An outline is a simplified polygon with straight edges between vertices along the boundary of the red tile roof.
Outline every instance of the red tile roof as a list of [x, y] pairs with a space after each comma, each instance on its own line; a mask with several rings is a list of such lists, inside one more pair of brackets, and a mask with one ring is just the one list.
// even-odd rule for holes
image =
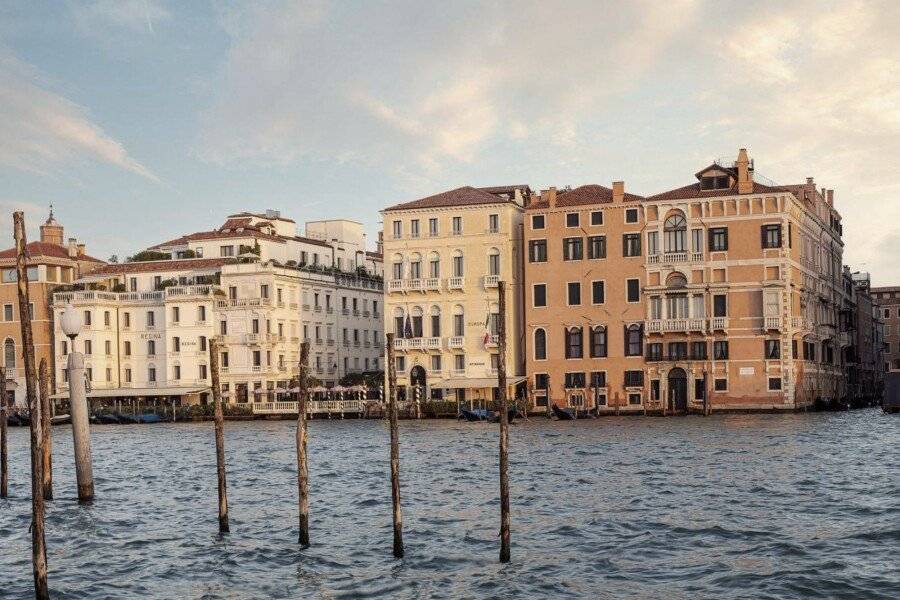
[[263, 239], [283, 243], [286, 238], [279, 236], [266, 234], [254, 229], [247, 229], [241, 232], [233, 231], [220, 231], [218, 230], [192, 233], [152, 246], [148, 249], [154, 250], [167, 247], [184, 245], [191, 241], [242, 238], [251, 237], [255, 239]]
[[456, 189], [444, 192], [414, 201], [399, 204], [385, 208], [384, 212], [411, 209], [420, 209], [444, 207], [469, 206], [512, 202], [512, 199], [503, 199], [487, 191], [469, 186], [465, 186]]
[[[738, 195], [737, 186], [736, 182], [732, 187], [726, 189], [712, 190], [700, 190], [700, 182], [689, 185], [650, 196], [646, 199], [651, 201], [662, 200], [676, 200], [715, 197]], [[789, 186], [770, 186], [755, 182], [754, 181], [752, 194], [788, 192], [792, 193], [796, 190]]]
[[[26, 244], [26, 257], [30, 259], [35, 259], [41, 257], [45, 257], [57, 259], [74, 260], [102, 263], [105, 262], [100, 259], [86, 255], [79, 256], [74, 259], [69, 256], [68, 248], [56, 244], [36, 241]], [[15, 259], [17, 255], [15, 247], [0, 251], [0, 260], [9, 259]]]
[[[580, 206], [609, 203], [613, 203], [613, 190], [604, 186], [593, 184], [587, 184], [569, 191], [557, 192], [557, 196], [555, 206], [559, 207]], [[547, 200], [537, 200], [529, 205], [527, 209], [545, 209], [549, 208], [549, 204]], [[644, 198], [635, 194], [624, 193], [624, 201], [639, 201]]]
[[506, 194], [515, 195], [516, 190], [520, 190], [523, 195], [527, 195], [531, 193], [530, 185], [524, 184], [522, 185], [498, 186], [477, 188], [479, 189], [495, 195]]
[[90, 272], [90, 276], [101, 275], [109, 275], [110, 277], [123, 274], [154, 272], [179, 271], [188, 271], [192, 270], [218, 268], [226, 264], [236, 262], [235, 258], [202, 258], [198, 259], [166, 260], [117, 263], [111, 263], [100, 267]]

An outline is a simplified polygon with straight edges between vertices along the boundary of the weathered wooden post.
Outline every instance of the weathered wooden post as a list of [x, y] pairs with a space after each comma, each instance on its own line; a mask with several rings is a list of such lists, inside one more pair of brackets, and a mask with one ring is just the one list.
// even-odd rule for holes
[[393, 556], [401, 559], [404, 555], [402, 533], [402, 519], [399, 474], [399, 462], [398, 412], [396, 398], [396, 363], [394, 355], [394, 333], [386, 333], [386, 348], [388, 372], [388, 410], [390, 437], [390, 462], [393, 516]]
[[221, 388], [219, 380], [219, 356], [218, 341], [212, 337], [209, 342], [211, 385], [214, 407], [214, 420], [218, 489], [218, 516], [220, 533], [226, 533], [230, 531], [229, 522], [227, 496], [225, 462], [224, 437], [224, 418], [221, 397]]
[[510, 541], [510, 511], [508, 465], [509, 428], [508, 417], [507, 393], [506, 358], [506, 305], [505, 282], [499, 280], [498, 284], [499, 304], [498, 359], [498, 381], [500, 405], [500, 434], [499, 449], [501, 524], [500, 535], [501, 539], [500, 562], [509, 562], [511, 558]]
[[53, 500], [52, 471], [52, 449], [51, 426], [51, 413], [49, 393], [49, 376], [46, 359], [42, 358], [39, 364], [38, 372], [41, 408], [41, 418], [43, 438], [42, 442], [43, 482], [43, 495], [45, 500]]
[[8, 498], [8, 432], [7, 428], [8, 406], [6, 388], [6, 369], [0, 366], [0, 498]]
[[307, 450], [307, 400], [309, 383], [308, 378], [307, 367], [309, 352], [309, 342], [304, 341], [301, 346], [298, 381], [298, 399], [297, 406], [298, 410], [296, 438], [298, 484], [299, 522], [299, 543], [304, 547], [308, 547], [310, 543], [309, 532], [309, 484]]
[[26, 259], [26, 238], [23, 212], [17, 211], [14, 215], [14, 234], [17, 256], [17, 285], [22, 344], [22, 351], [26, 382], [26, 396], [30, 414], [30, 428], [32, 487], [32, 556], [35, 599], [49, 599], [45, 537], [45, 511], [43, 491], [43, 467], [41, 406], [37, 394], [37, 379], [35, 366], [33, 337], [32, 333]]

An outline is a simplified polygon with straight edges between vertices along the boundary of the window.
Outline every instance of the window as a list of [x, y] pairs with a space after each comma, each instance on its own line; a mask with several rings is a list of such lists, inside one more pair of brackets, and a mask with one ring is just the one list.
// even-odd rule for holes
[[714, 378], [714, 390], [718, 392], [721, 391], [727, 391], [728, 387], [726, 378]]
[[489, 254], [488, 258], [489, 260], [489, 275], [498, 276], [500, 275], [500, 255], [498, 250], [492, 250]]
[[647, 250], [648, 256], [654, 256], [659, 253], [658, 238], [658, 231], [651, 231], [647, 233]]
[[596, 372], [591, 372], [590, 376], [591, 386], [594, 387], [606, 387], [607, 384], [606, 379], [606, 371], [594, 371]]
[[687, 342], [670, 342], [668, 345], [668, 352], [670, 361], [686, 360], [688, 356], [688, 351]]
[[692, 251], [696, 253], [700, 253], [704, 250], [703, 243], [703, 230], [698, 228], [690, 230], [692, 231]]
[[633, 324], [625, 327], [625, 356], [642, 356], [643, 334], [643, 328], [641, 325]]
[[640, 284], [639, 279], [626, 279], [626, 299], [628, 303], [635, 303], [639, 302], [640, 296]]
[[590, 329], [589, 336], [589, 341], [590, 357], [593, 358], [607, 357], [607, 329], [601, 325]]
[[642, 402], [642, 397], [640, 393], [628, 393], [628, 401], [629, 405], [640, 405]]
[[545, 215], [532, 215], [531, 222], [531, 226], [532, 230], [541, 230], [545, 228]]
[[454, 355], [454, 368], [458, 371], [465, 371], [465, 355], [460, 354], [458, 355]]
[[592, 304], [603, 304], [605, 301], [605, 286], [604, 281], [592, 281]]
[[579, 327], [565, 328], [565, 359], [578, 359], [583, 358], [583, 352], [582, 329]]
[[659, 296], [651, 296], [649, 303], [649, 311], [650, 319], [654, 320], [658, 320], [662, 318], [662, 298]]
[[489, 217], [488, 229], [490, 233], [495, 233], [499, 232], [499, 214], [490, 214]]
[[583, 256], [583, 240], [581, 237], [563, 238], [563, 260], [569, 261], [570, 260], [581, 260]]
[[462, 217], [458, 216], [454, 216], [456, 217], [452, 217], [452, 235], [460, 235], [462, 232]]
[[146, 323], [148, 328], [151, 328], [155, 326], [155, 313], [152, 311], [148, 311], [146, 314]]
[[546, 360], [547, 356], [546, 349], [546, 331], [542, 328], [535, 329], [534, 338], [534, 356], [535, 360]]
[[643, 387], [644, 383], [644, 372], [641, 370], [626, 370], [624, 373], [624, 385], [627, 387]]
[[769, 225], [763, 225], [761, 228], [762, 248], [766, 249], [771, 248], [779, 248], [782, 246], [781, 229], [781, 224], [771, 224]]
[[691, 356], [692, 360], [707, 360], [707, 343], [703, 341], [696, 341], [691, 343]]
[[464, 262], [463, 257], [461, 253], [460, 253], [452, 257], [453, 277], [463, 277], [464, 273]]
[[588, 236], [588, 259], [601, 259], [606, 258], [606, 237], [601, 235], [597, 236]]
[[180, 365], [174, 365], [173, 368], [173, 379], [176, 380], [180, 380], [181, 378], [181, 369]]
[[151, 382], [156, 382], [156, 368], [152, 366], [148, 368], [148, 381]]
[[664, 221], [664, 230], [665, 252], [686, 252], [686, 220], [683, 214], [678, 213], [670, 216]]
[[591, 226], [598, 226], [603, 225], [603, 211], [592, 211], [590, 214], [590, 222]]
[[179, 323], [180, 321], [180, 308], [176, 306], [172, 308], [172, 317], [173, 323]]
[[199, 347], [201, 351], [207, 351], [207, 338], [204, 336], [199, 336], [198, 340], [199, 342]]
[[635, 208], [625, 209], [625, 223], [638, 223], [638, 209]]
[[529, 261], [533, 263], [538, 262], [547, 262], [547, 240], [531, 240], [529, 243]]
[[566, 213], [566, 227], [571, 228], [579, 226], [579, 213]]
[[454, 337], [460, 337], [464, 336], [464, 314], [456, 314], [453, 316], [454, 330]]
[[701, 178], [701, 190], [725, 189], [729, 187], [729, 176], [705, 176]]
[[227, 322], [226, 320], [222, 320], [221, 322], [220, 320], [220, 335], [227, 335], [228, 330], [227, 326]]
[[398, 239], [402, 237], [402, 222], [399, 220], [394, 220], [392, 224], [392, 231], [394, 239]]
[[438, 235], [438, 218], [429, 218], [429, 236], [433, 237]]
[[60, 344], [61, 351], [60, 352], [62, 356], [67, 356], [68, 352], [68, 345], [67, 341], [63, 340]]
[[228, 245], [226, 246], [220, 246], [220, 257], [230, 257], [234, 256], [234, 245]]
[[663, 358], [663, 343], [651, 343], [647, 344], [647, 351], [646, 360], [651, 361], [661, 361]]
[[105, 327], [109, 327], [111, 323], [110, 321], [110, 317], [111, 317], [110, 311], [104, 311], [104, 325]]
[[172, 338], [173, 353], [174, 352], [180, 352], [180, 338], [176, 336]]
[[410, 223], [410, 236], [414, 238], [418, 238], [420, 233], [419, 226], [419, 219], [412, 219]]
[[85, 327], [90, 327], [92, 323], [91, 322], [91, 315], [92, 315], [91, 311], [87, 310], [85, 311], [84, 312], [84, 317], [83, 321]]
[[5, 304], [4, 307], [4, 321], [13, 321], [14, 317], [13, 316], [13, 304]]
[[640, 234], [638, 233], [623, 234], [623, 257], [634, 257], [641, 256], [641, 249]]
[[579, 388], [585, 388], [585, 376], [584, 372], [566, 372], [564, 378], [564, 385], [566, 389]]
[[569, 306], [576, 306], [581, 304], [581, 286], [580, 282], [568, 282], [567, 285], [567, 301]]
[[202, 381], [203, 380], [207, 379], [208, 374], [207, 371], [207, 365], [203, 364], [200, 364], [198, 369], [199, 373], [199, 377]]
[[124, 341], [124, 349], [123, 351], [125, 356], [130, 356], [132, 352], [131, 351], [131, 342], [129, 341]]
[[718, 294], [713, 296], [713, 317], [723, 317], [727, 316], [727, 296], [723, 294], [719, 295]]
[[88, 339], [84, 341], [84, 354], [87, 355], [91, 355], [92, 353], [92, 340]]
[[431, 370], [436, 373], [439, 373], [441, 370], [441, 355], [433, 355], [431, 358]]
[[660, 380], [656, 379], [650, 380], [650, 401], [660, 401]]
[[780, 341], [781, 340], [777, 339], [764, 340], [764, 350], [766, 359], [779, 359], [781, 356], [780, 345]]
[[782, 389], [782, 379], [779, 377], [769, 377], [768, 380], [768, 391], [778, 391]]
[[112, 348], [111, 341], [107, 339], [104, 343], [104, 345], [105, 355], [110, 356], [112, 355]]
[[694, 396], [695, 400], [704, 400], [705, 396], [705, 382], [703, 378], [699, 378], [694, 380], [695, 387]]
[[533, 307], [547, 307], [546, 284], [540, 283], [542, 284], [534, 284], [533, 289]]
[[720, 228], [710, 228], [708, 235], [708, 243], [710, 251], [728, 251], [728, 231], [727, 227], [722, 227]]
[[728, 340], [717, 340], [713, 342], [713, 360], [727, 360], [729, 356]]
[[147, 347], [147, 355], [150, 356], [155, 356], [156, 352], [155, 340], [148, 340]]
[[206, 306], [202, 305], [198, 307], [198, 311], [197, 309], [198, 317], [198, 321], [201, 322], [205, 322], [206, 320]]

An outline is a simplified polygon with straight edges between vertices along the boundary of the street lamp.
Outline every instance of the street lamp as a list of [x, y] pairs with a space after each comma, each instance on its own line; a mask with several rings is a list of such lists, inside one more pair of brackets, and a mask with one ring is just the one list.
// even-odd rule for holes
[[74, 342], [81, 330], [83, 324], [81, 316], [72, 304], [68, 304], [60, 316], [60, 326], [66, 336], [70, 339], [72, 347], [67, 359], [67, 366], [69, 385], [69, 396], [77, 479], [79, 503], [91, 502], [94, 495], [91, 448], [89, 425], [89, 410], [87, 405], [84, 356], [75, 350]]

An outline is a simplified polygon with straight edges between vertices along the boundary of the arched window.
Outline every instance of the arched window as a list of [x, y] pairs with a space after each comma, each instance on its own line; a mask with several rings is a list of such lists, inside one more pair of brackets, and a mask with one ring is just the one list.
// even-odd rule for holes
[[4, 343], [4, 363], [6, 369], [15, 369], [16, 363], [15, 343], [13, 339], [7, 338]]
[[453, 277], [464, 277], [464, 265], [463, 254], [461, 250], [455, 250], [452, 255], [452, 259]]
[[607, 357], [607, 329], [603, 326], [596, 326], [591, 328], [589, 345], [591, 358]]
[[667, 277], [666, 282], [666, 286], [669, 288], [678, 289], [685, 288], [687, 284], [687, 280], [685, 275], [677, 271], [672, 273]]
[[462, 305], [455, 305], [453, 309], [453, 336], [457, 337], [461, 337], [465, 335], [464, 311]]
[[[392, 279], [399, 280], [403, 279], [403, 257], [399, 254], [395, 254], [392, 260]], [[305, 297], [306, 292], [304, 292]]]
[[422, 259], [420, 253], [413, 253], [410, 257], [409, 271], [409, 275], [410, 279], [420, 279], [422, 276]]
[[581, 327], [571, 327], [565, 329], [565, 358], [570, 359], [578, 359], [583, 358], [583, 335]]
[[440, 278], [440, 258], [438, 252], [432, 252], [429, 257], [429, 278]]
[[421, 307], [415, 306], [411, 312], [412, 317], [411, 321], [412, 333], [412, 337], [418, 338], [423, 337], [423, 311]]
[[665, 248], [665, 252], [682, 252], [686, 251], [686, 219], [682, 213], [677, 212], [670, 215], [664, 222]]
[[404, 311], [402, 307], [395, 307], [394, 312], [394, 322], [395, 320], [394, 331], [396, 338], [404, 338], [405, 316]]
[[547, 346], [546, 341], [546, 331], [542, 328], [537, 328], [534, 333], [534, 360], [546, 360], [547, 356], [546, 350]]
[[500, 276], [500, 251], [496, 248], [491, 248], [488, 254], [489, 270], [489, 275]]
[[440, 309], [437, 305], [431, 307], [431, 337], [441, 337], [441, 320]]
[[625, 326], [625, 332], [624, 336], [625, 340], [625, 356], [640, 356], [642, 352], [643, 326], [636, 324]]

